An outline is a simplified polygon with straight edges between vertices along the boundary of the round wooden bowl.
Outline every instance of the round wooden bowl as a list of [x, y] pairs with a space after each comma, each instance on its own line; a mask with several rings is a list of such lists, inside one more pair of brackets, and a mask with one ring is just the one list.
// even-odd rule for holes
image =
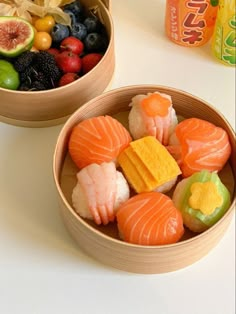
[[20, 126], [33, 127], [41, 127], [59, 124], [63, 122], [77, 109], [83, 104], [89, 100], [102, 93], [108, 86], [113, 76], [115, 64], [114, 45], [114, 33], [112, 19], [109, 11], [107, 7], [110, 1], [100, 0], [80, 0], [88, 8], [95, 8], [99, 11], [99, 15], [107, 30], [109, 37], [109, 44], [105, 54], [99, 63], [89, 72], [76, 81], [65, 86], [45, 91], [36, 91], [32, 92], [16, 91], [0, 88], [1, 101], [0, 108], [0, 121]]
[[[60, 133], [55, 148], [53, 164], [53, 173], [57, 191], [60, 202], [61, 214], [65, 224], [69, 232], [81, 248], [91, 256], [106, 264], [125, 271], [140, 273], [160, 273], [173, 271], [187, 266], [195, 262], [204, 256], [217, 244], [224, 234], [228, 227], [234, 212], [236, 195], [235, 190], [236, 167], [235, 158], [236, 154], [235, 139], [235, 133], [224, 117], [214, 108], [204, 101], [188, 93], [168, 87], [151, 85], [144, 85], [142, 86], [133, 86], [116, 89], [105, 93], [88, 102], [74, 113], [65, 124]], [[112, 115], [121, 120], [127, 115], [131, 99], [134, 95], [157, 91], [171, 95], [176, 113], [186, 118], [195, 117], [207, 120], [225, 129], [228, 133], [232, 148], [232, 153], [229, 161], [220, 174], [221, 179], [231, 192], [231, 206], [221, 220], [208, 230], [198, 235], [188, 232], [180, 242], [171, 245], [155, 246], [148, 246], [134, 245], [126, 243], [119, 239], [117, 228], [115, 223], [107, 226], [97, 226], [93, 223], [85, 220], [78, 216], [72, 207], [71, 198], [72, 190], [76, 183], [76, 174], [78, 170], [70, 158], [68, 151], [68, 141], [72, 128], [78, 123], [85, 119], [96, 116], [103, 115]]]

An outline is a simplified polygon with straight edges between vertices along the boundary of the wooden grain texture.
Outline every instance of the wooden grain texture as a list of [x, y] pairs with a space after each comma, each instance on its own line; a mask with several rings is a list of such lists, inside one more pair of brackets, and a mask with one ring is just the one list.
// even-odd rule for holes
[[[59, 199], [61, 215], [66, 227], [71, 235], [85, 252], [105, 264], [126, 271], [138, 273], [160, 273], [174, 271], [190, 265], [205, 256], [220, 240], [226, 231], [232, 219], [234, 213], [236, 196], [235, 192], [236, 170], [235, 155], [236, 157], [235, 138], [235, 134], [232, 128], [223, 116], [213, 107], [202, 100], [185, 92], [163, 86], [147, 85], [142, 86], [133, 86], [121, 88], [102, 94], [86, 104], [75, 112], [67, 121], [61, 131], [58, 138], [54, 154], [53, 167], [54, 177]], [[208, 230], [198, 235], [189, 234], [185, 239], [175, 244], [159, 246], [142, 246], [129, 244], [119, 240], [117, 230], [110, 225], [109, 229], [104, 229], [107, 227], [96, 227], [78, 216], [73, 209], [71, 203], [71, 193], [75, 180], [74, 176], [77, 170], [74, 164], [69, 160], [67, 148], [69, 136], [72, 128], [79, 122], [90, 117], [107, 114], [112, 115], [127, 111], [131, 99], [134, 95], [155, 91], [163, 92], [172, 96], [173, 103], [177, 113], [187, 118], [194, 117], [205, 119], [223, 128], [227, 131], [231, 142], [232, 150], [230, 161], [223, 173], [223, 180], [230, 190], [232, 199], [232, 203], [230, 208], [221, 220]]]
[[62, 87], [44, 91], [33, 92], [15, 91], [0, 88], [0, 97], [1, 101], [0, 108], [0, 121], [21, 126], [40, 127], [58, 124], [64, 121], [63, 118], [67, 117], [87, 101], [104, 92], [112, 79], [115, 66], [114, 39], [114, 30], [111, 15], [101, 0], [81, 0], [88, 7], [98, 7], [103, 21], [106, 27], [110, 40], [109, 45], [104, 56], [97, 66], [78, 80], [68, 85]]
[[109, 0], [101, 0], [108, 9], [110, 9], [111, 3], [111, 1]]

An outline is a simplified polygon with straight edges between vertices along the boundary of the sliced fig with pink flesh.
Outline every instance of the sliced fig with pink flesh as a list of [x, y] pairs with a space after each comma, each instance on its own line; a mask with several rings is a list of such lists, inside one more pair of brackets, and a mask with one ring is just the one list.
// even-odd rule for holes
[[22, 53], [23, 51], [30, 50], [33, 45], [34, 35], [34, 30], [31, 24], [26, 20], [19, 17], [5, 16], [1, 16], [0, 19], [0, 55], [11, 57], [15, 57]]

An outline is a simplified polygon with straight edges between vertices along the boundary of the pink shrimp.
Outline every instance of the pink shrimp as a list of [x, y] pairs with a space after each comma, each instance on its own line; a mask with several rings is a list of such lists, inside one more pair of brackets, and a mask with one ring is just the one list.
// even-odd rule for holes
[[75, 209], [82, 217], [94, 220], [96, 224], [107, 224], [114, 221], [115, 217], [115, 209], [125, 200], [129, 198], [129, 188], [127, 183], [122, 174], [118, 171], [116, 169], [114, 162], [109, 162], [111, 163], [91, 164], [83, 168], [77, 175], [78, 182], [72, 193], [72, 201]]

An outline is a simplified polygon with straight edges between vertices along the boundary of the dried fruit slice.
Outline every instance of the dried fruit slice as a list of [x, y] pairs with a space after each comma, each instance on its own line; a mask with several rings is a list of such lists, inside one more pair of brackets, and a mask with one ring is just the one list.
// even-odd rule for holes
[[27, 21], [19, 17], [1, 16], [0, 19], [0, 54], [9, 57], [15, 57], [22, 53], [23, 51], [31, 49], [33, 44], [34, 36], [34, 30], [31, 24]]

